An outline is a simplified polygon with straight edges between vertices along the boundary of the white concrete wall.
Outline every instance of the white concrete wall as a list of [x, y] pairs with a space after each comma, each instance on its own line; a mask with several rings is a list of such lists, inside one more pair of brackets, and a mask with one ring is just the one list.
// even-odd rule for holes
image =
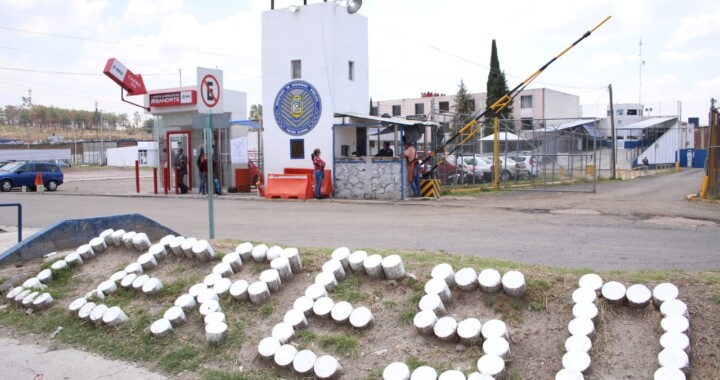
[[138, 154], [138, 146], [130, 146], [128, 147], [122, 147], [107, 149], [107, 166], [124, 167], [135, 167], [135, 161], [139, 159]]
[[[359, 14], [349, 15], [343, 5], [336, 6], [334, 2], [323, 2], [300, 6], [298, 12], [291, 12], [286, 8], [267, 11], [262, 14], [262, 51], [263, 73], [262, 81], [264, 121], [264, 146], [265, 174], [282, 173], [284, 167], [312, 167], [310, 156], [315, 147], [321, 149], [328, 168], [332, 169], [333, 145], [332, 126], [335, 122], [334, 112], [354, 112], [367, 113], [369, 101], [368, 76], [368, 54], [367, 19]], [[291, 60], [302, 60], [302, 72], [300, 80], [310, 83], [318, 92], [322, 105], [322, 111], [317, 125], [306, 134], [299, 136], [290, 135], [278, 127], [274, 113], [274, 101], [280, 90], [292, 80]], [[290, 139], [302, 139], [304, 143], [304, 158], [290, 159]], [[355, 62], [355, 78], [352, 82], [348, 78], [348, 61]]]
[[69, 161], [71, 158], [71, 149], [7, 149], [5, 150], [0, 150], [0, 160], [29, 161], [43, 161], [60, 160]]

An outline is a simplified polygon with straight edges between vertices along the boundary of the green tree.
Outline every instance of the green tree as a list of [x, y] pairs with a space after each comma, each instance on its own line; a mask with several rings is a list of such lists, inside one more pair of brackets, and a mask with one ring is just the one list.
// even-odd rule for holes
[[250, 108], [250, 120], [262, 121], [263, 115], [262, 105], [260, 104], [252, 104]]
[[143, 128], [145, 132], [151, 135], [153, 134], [154, 126], [154, 119], [151, 118], [146, 120], [143, 123]]
[[455, 132], [467, 124], [472, 118], [472, 116], [475, 111], [475, 102], [466, 86], [462, 80], [461, 81], [458, 87], [459, 87], [454, 99], [455, 101], [454, 110], [456, 114], [453, 121], [455, 125], [453, 131]]
[[[504, 72], [500, 69], [500, 65], [497, 51], [496, 42], [493, 38], [490, 65], [490, 71], [488, 75], [487, 86], [486, 93], [487, 91], [486, 107], [490, 110], [490, 106], [509, 92], [509, 90]], [[502, 119], [510, 119], [512, 116], [512, 100], [497, 116]]]

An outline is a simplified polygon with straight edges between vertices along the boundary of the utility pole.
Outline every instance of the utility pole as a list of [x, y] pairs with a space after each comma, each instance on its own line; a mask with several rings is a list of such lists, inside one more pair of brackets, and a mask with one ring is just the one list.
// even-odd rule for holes
[[612, 86], [610, 83], [608, 86], [609, 93], [610, 109], [611, 137], [612, 140], [611, 145], [611, 174], [610, 179], [616, 179], [616, 147], [615, 124], [615, 116], [613, 99]]

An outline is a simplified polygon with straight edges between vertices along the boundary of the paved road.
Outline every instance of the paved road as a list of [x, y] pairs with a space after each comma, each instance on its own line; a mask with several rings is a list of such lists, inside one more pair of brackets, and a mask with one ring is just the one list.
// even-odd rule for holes
[[[215, 200], [215, 238], [232, 238], [301, 247], [396, 249], [438, 251], [484, 256], [533, 264], [600, 270], [625, 269], [671, 269], [706, 270], [720, 268], [720, 259], [716, 256], [720, 226], [720, 203], [688, 202], [684, 196], [698, 191], [702, 176], [701, 170], [684, 170], [677, 174], [644, 177], [636, 180], [598, 183], [597, 193], [568, 193], [519, 191], [468, 197], [445, 197], [440, 200], [390, 202], [325, 200], [297, 201], [263, 200], [252, 194], [223, 196]], [[13, 192], [0, 194], [1, 202], [19, 202], [23, 204], [25, 226], [41, 228], [60, 219], [131, 213], [140, 213], [185, 235], [201, 238], [209, 238], [208, 203], [206, 198], [195, 195], [152, 195], [152, 179], [142, 178], [141, 194], [136, 194], [132, 172], [67, 173], [67, 182], [58, 192], [41, 194]], [[14, 210], [1, 210], [0, 225], [16, 225]]]

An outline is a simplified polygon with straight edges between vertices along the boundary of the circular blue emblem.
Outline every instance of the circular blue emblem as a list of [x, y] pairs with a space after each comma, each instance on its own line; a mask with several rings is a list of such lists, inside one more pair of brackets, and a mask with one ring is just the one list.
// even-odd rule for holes
[[310, 83], [299, 80], [295, 80], [288, 83], [280, 89], [275, 99], [273, 108], [275, 119], [279, 127], [289, 135], [298, 136], [306, 134], [314, 128], [317, 124], [321, 115], [322, 107], [321, 100], [317, 91]]

